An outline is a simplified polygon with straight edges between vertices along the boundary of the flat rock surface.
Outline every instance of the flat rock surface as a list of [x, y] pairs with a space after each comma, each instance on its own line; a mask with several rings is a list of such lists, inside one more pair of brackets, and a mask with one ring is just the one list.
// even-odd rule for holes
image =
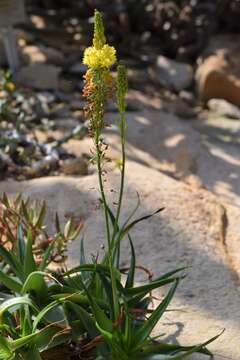
[[[151, 213], [159, 207], [165, 207], [165, 211], [138, 225], [132, 233], [138, 258], [138, 264], [153, 270], [155, 276], [180, 266], [185, 265], [189, 266], [187, 277], [180, 285], [175, 298], [170, 308], [175, 311], [167, 312], [155, 331], [169, 334], [170, 339], [185, 344], [197, 343], [217, 334], [226, 327], [225, 333], [210, 347], [217, 355], [215, 359], [219, 360], [223, 358], [238, 360], [240, 356], [239, 344], [240, 332], [239, 326], [240, 316], [240, 298], [235, 274], [228, 263], [222, 236], [224, 209], [214, 195], [203, 189], [195, 189], [186, 184], [175, 180], [155, 170], [131, 161], [128, 166], [127, 186], [125, 196], [125, 204], [122, 216], [122, 222], [135, 205], [137, 200], [136, 190], [141, 194], [141, 206], [136, 216]], [[20, 191], [32, 198], [47, 199], [49, 213], [48, 220], [50, 225], [57, 210], [62, 220], [71, 213], [78, 218], [86, 219], [85, 230], [85, 242], [88, 254], [103, 253], [101, 246], [104, 242], [103, 222], [101, 209], [98, 202], [97, 177], [94, 173], [85, 177], [80, 178], [68, 177], [57, 177], [43, 178], [20, 183], [12, 181], [0, 183], [0, 191], [12, 194]], [[77, 265], [79, 254], [79, 242], [75, 241], [69, 248], [70, 262]], [[105, 183], [109, 190], [115, 187], [117, 171], [109, 171], [110, 180]], [[129, 248], [125, 240], [123, 246], [123, 264], [127, 263]], [[114, 207], [115, 193], [110, 191], [111, 196], [110, 203]], [[139, 274], [139, 282], [146, 275]], [[203, 357], [198, 355], [193, 358], [199, 360]]]

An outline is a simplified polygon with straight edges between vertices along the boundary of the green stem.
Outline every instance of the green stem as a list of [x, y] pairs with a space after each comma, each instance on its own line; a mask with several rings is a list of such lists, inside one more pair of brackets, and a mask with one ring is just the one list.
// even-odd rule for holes
[[123, 113], [121, 113], [121, 150], [122, 156], [121, 169], [121, 179], [120, 188], [118, 205], [116, 217], [116, 223], [118, 224], [119, 219], [121, 210], [122, 201], [124, 188], [125, 172], [126, 155], [125, 154], [125, 118]]
[[114, 274], [112, 256], [111, 244], [110, 231], [109, 221], [108, 208], [105, 194], [102, 176], [102, 168], [101, 161], [102, 157], [101, 150], [99, 146], [99, 136], [100, 138], [99, 130], [97, 130], [96, 133], [95, 139], [95, 143], [97, 155], [97, 164], [98, 176], [100, 191], [104, 209], [105, 222], [106, 226], [107, 239], [108, 247], [108, 256], [110, 272], [112, 289], [113, 296], [114, 316], [114, 321], [118, 320], [119, 314], [119, 305], [118, 301], [117, 292], [116, 280]]
[[[115, 220], [115, 224], [111, 244], [114, 249], [115, 236], [116, 238], [117, 233], [119, 220], [120, 216], [123, 197], [124, 188], [125, 176], [125, 166], [126, 162], [125, 145], [125, 117], [123, 112], [121, 112], [120, 115], [120, 127], [121, 147], [121, 158], [122, 156], [121, 163], [121, 175], [120, 186], [118, 203], [116, 215]], [[120, 257], [120, 247], [118, 244], [117, 255], [117, 259], [116, 264], [117, 262], [117, 267], [119, 267]]]
[[102, 176], [102, 171], [101, 160], [102, 156], [101, 151], [99, 145], [99, 131], [97, 131], [95, 142], [96, 149], [97, 155], [97, 164], [98, 178], [100, 191], [104, 209], [105, 221], [107, 236], [107, 240], [108, 246], [110, 249], [110, 234], [109, 217], [107, 207], [107, 203], [104, 188]]

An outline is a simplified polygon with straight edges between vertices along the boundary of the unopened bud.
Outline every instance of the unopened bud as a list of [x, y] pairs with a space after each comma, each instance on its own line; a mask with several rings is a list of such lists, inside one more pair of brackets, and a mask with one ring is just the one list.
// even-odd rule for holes
[[93, 46], [98, 50], [102, 49], [102, 47], [106, 44], [106, 40], [104, 32], [104, 27], [101, 13], [96, 10], [95, 9], [94, 20], [94, 31]]

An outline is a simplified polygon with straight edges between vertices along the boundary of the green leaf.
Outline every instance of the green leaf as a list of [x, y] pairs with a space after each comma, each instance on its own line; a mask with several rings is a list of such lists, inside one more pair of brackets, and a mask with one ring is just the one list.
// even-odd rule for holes
[[35, 224], [34, 225], [35, 228], [37, 229], [41, 229], [44, 223], [45, 218], [46, 214], [46, 205], [45, 201], [44, 201], [42, 206], [37, 220]]
[[22, 200], [21, 203], [21, 209], [24, 216], [28, 223], [30, 220], [30, 216], [28, 211], [27, 206], [29, 202], [29, 198], [27, 201]]
[[29, 229], [27, 236], [27, 242], [25, 250], [24, 265], [24, 273], [25, 279], [27, 278], [29, 274], [37, 270], [37, 267], [34, 258], [32, 244], [32, 235], [30, 230]]
[[[159, 356], [168, 355], [174, 355], [174, 357], [177, 353], [181, 353], [196, 349], [196, 346], [182, 346], [177, 344], [159, 343], [156, 342], [154, 345], [151, 344], [143, 349], [142, 350], [140, 356], [140, 358], [149, 359], [155, 354]], [[210, 355], [212, 354], [205, 348], [203, 346], [198, 352], [203, 354]]]
[[55, 243], [53, 241], [47, 248], [45, 252], [44, 253], [42, 260], [38, 267], [39, 271], [44, 271], [46, 268], [48, 266], [50, 257], [54, 248]]
[[64, 277], [67, 277], [71, 275], [76, 273], [80, 273], [86, 271], [93, 272], [97, 272], [101, 271], [105, 273], [109, 276], [110, 276], [110, 272], [109, 267], [108, 265], [96, 264], [85, 264], [76, 267], [68, 271], [63, 274]]
[[[80, 243], [80, 265], [85, 265], [87, 263], [85, 254], [84, 243], [84, 237], [82, 237]], [[82, 275], [83, 280], [86, 281], [88, 280], [89, 276], [86, 272], [83, 272]]]
[[130, 235], [128, 235], [129, 240], [131, 248], [131, 261], [130, 268], [128, 272], [127, 280], [125, 286], [125, 288], [130, 288], [134, 286], [135, 271], [136, 267], [136, 260], [134, 247]]
[[0, 317], [2, 317], [3, 313], [13, 307], [14, 307], [18, 308], [19, 306], [26, 305], [30, 306], [34, 311], [38, 312], [38, 310], [34, 303], [32, 301], [28, 296], [19, 296], [21, 297], [16, 297], [12, 299], [7, 300], [0, 304]]
[[[211, 343], [221, 336], [225, 330], [224, 329], [221, 333], [215, 336], [203, 343], [194, 347], [193, 347], [184, 354], [177, 356], [172, 357], [171, 360], [181, 360], [185, 358], [194, 353], [199, 352], [203, 352], [204, 348]], [[212, 358], [212, 354], [207, 350], [208, 356], [209, 354]]]
[[137, 211], [140, 205], [140, 196], [138, 192], [136, 192], [137, 198], [137, 202], [135, 208], [134, 207], [132, 211], [126, 220], [123, 225], [123, 230], [126, 227]]
[[106, 316], [104, 312], [95, 301], [88, 290], [85, 286], [82, 280], [82, 285], [89, 300], [90, 305], [92, 309], [93, 314], [96, 320], [97, 325], [99, 325], [104, 331], [111, 332], [113, 331], [113, 324], [111, 320]]
[[9, 289], [11, 290], [15, 293], [21, 293], [22, 286], [18, 281], [14, 280], [14, 279], [10, 274], [10, 276], [6, 274], [1, 270], [0, 271], [0, 282]]
[[72, 217], [66, 224], [64, 228], [64, 237], [67, 239], [71, 238], [71, 237], [75, 232], [76, 226], [74, 221]]
[[37, 333], [38, 336], [34, 340], [36, 347], [39, 351], [40, 352], [51, 349], [51, 348], [64, 344], [71, 339], [70, 329], [64, 329], [53, 324], [54, 325], [49, 325], [47, 326]]
[[145, 285], [123, 289], [123, 291], [126, 296], [130, 296], [142, 294], [146, 294], [151, 291], [157, 288], [162, 286], [173, 282], [177, 280], [179, 278], [174, 277], [173, 277], [163, 279], [161, 278], [153, 281]]
[[23, 229], [21, 224], [18, 225], [17, 234], [17, 240], [18, 250], [18, 254], [21, 264], [25, 263], [24, 262], [25, 246], [24, 238], [23, 233]]
[[9, 348], [9, 344], [8, 342], [4, 337], [0, 336], [0, 360], [6, 360], [12, 356], [13, 354], [10, 347]]
[[57, 232], [57, 233], [61, 234], [61, 230], [59, 218], [58, 214], [56, 212], [55, 217], [55, 225]]
[[71, 301], [66, 301], [65, 305], [70, 312], [72, 311], [76, 312], [75, 313], [80, 319], [84, 325], [85, 328], [87, 332], [90, 336], [92, 338], [94, 338], [99, 335], [99, 332], [92, 317], [90, 315], [84, 308], [80, 306], [70, 302]]
[[128, 300], [128, 306], [130, 307], [134, 307], [136, 303], [137, 303], [148, 293], [156, 288], [163, 286], [172, 282], [176, 280], [177, 279], [181, 279], [185, 277], [183, 276], [179, 277], [181, 278], [175, 277], [170, 277], [173, 275], [185, 269], [187, 267], [183, 267], [169, 272], [165, 274], [145, 285], [139, 286], [140, 287], [125, 288], [125, 289], [120, 287], [119, 290], [123, 292], [125, 296], [131, 297]]
[[39, 312], [37, 316], [35, 318], [33, 324], [33, 332], [35, 332], [37, 328], [39, 323], [43, 320], [48, 312], [60, 305], [65, 301], [63, 300], [55, 300], [49, 304]]
[[148, 219], [152, 217], [165, 209], [164, 207], [162, 208], [160, 208], [153, 213], [148, 215], [146, 215], [135, 220], [131, 223], [126, 226], [122, 231], [122, 236], [125, 236], [136, 224], [140, 222]]
[[[74, 292], [76, 293], [62, 293], [56, 294], [51, 296], [51, 299], [56, 300], [65, 301], [63, 300], [68, 300], [74, 303], [82, 305], [90, 305], [90, 303], [89, 298], [81, 293], [80, 293]], [[93, 297], [93, 299], [96, 303], [98, 305], [102, 308], [106, 310], [109, 310], [109, 306], [107, 302], [100, 298]]]
[[132, 328], [132, 323], [130, 315], [128, 306], [126, 302], [127, 301], [124, 301], [125, 319], [124, 328], [124, 332], [122, 335], [125, 346], [125, 348], [129, 348], [132, 341], [132, 337], [133, 333]]
[[19, 261], [16, 256], [12, 253], [8, 252], [1, 244], [0, 247], [0, 254], [3, 258], [3, 261], [10, 266], [11, 270], [21, 279], [23, 278], [23, 274], [22, 267]]
[[80, 243], [80, 265], [85, 265], [87, 263], [85, 254], [84, 243], [84, 237], [82, 237]]
[[199, 353], [207, 355], [212, 356], [211, 351], [207, 350], [206, 346], [217, 339], [224, 331], [224, 329], [221, 333], [215, 336], [203, 343], [198, 345], [192, 346], [183, 346], [172, 344], [161, 343], [150, 346], [142, 350], [137, 356], [136, 360], [140, 359], [147, 360], [181, 360], [189, 356], [194, 353]]
[[22, 294], [31, 293], [29, 292], [34, 292], [35, 296], [37, 296], [38, 299], [46, 301], [48, 296], [48, 291], [47, 286], [44, 280], [44, 276], [50, 276], [50, 275], [44, 272], [38, 271], [37, 271], [30, 273], [26, 280], [22, 288]]
[[132, 346], [136, 349], [141, 347], [144, 343], [163, 314], [171, 301], [173, 297], [179, 282], [179, 280], [175, 280], [175, 281], [168, 293], [163, 300], [153, 312], [145, 323], [135, 332], [134, 339]]
[[101, 288], [103, 287], [105, 291], [107, 298], [108, 304], [109, 302], [110, 312], [111, 318], [113, 319], [114, 310], [113, 295], [111, 281], [107, 279], [107, 278], [104, 273], [101, 273], [100, 271], [99, 275], [101, 282]]
[[15, 340], [9, 341], [10, 346], [13, 351], [14, 351], [21, 348], [22, 347], [29, 344], [33, 342], [33, 340], [40, 334], [38, 333], [32, 333], [34, 334], [27, 335]]
[[[116, 224], [116, 218], [113, 213], [109, 206], [107, 204], [107, 210], [112, 224], [113, 228], [116, 228], [117, 233], [119, 230], [119, 226], [120, 225]], [[103, 204], [102, 200], [100, 200], [102, 204]]]
[[153, 213], [152, 214], [141, 217], [135, 220], [131, 223], [125, 226], [125, 227], [123, 226], [119, 233], [117, 240], [112, 244], [113, 258], [115, 258], [116, 254], [117, 250], [118, 252], [119, 245], [121, 241], [129, 232], [136, 224], [140, 222], [148, 219], [155, 215], [164, 210], [164, 208], [161, 208], [159, 209]]

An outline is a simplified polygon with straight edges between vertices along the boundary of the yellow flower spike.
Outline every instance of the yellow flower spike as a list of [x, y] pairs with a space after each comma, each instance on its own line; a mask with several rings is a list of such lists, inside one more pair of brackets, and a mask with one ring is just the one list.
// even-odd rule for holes
[[94, 29], [93, 46], [86, 48], [84, 52], [83, 63], [90, 68], [95, 69], [100, 67], [104, 68], [108, 68], [116, 62], [116, 52], [115, 48], [106, 44], [106, 39], [104, 33], [104, 27], [102, 19], [101, 13], [95, 10], [94, 22]]
[[100, 50], [95, 48], [94, 46], [86, 48], [84, 52], [84, 56], [83, 61], [84, 64], [91, 68], [95, 68], [102, 67], [108, 68], [116, 62], [116, 51], [114, 47], [110, 46], [106, 43]]
[[106, 39], [104, 33], [104, 27], [101, 13], [96, 10], [95, 9], [94, 20], [94, 31], [93, 46], [95, 49], [100, 50], [106, 43]]

